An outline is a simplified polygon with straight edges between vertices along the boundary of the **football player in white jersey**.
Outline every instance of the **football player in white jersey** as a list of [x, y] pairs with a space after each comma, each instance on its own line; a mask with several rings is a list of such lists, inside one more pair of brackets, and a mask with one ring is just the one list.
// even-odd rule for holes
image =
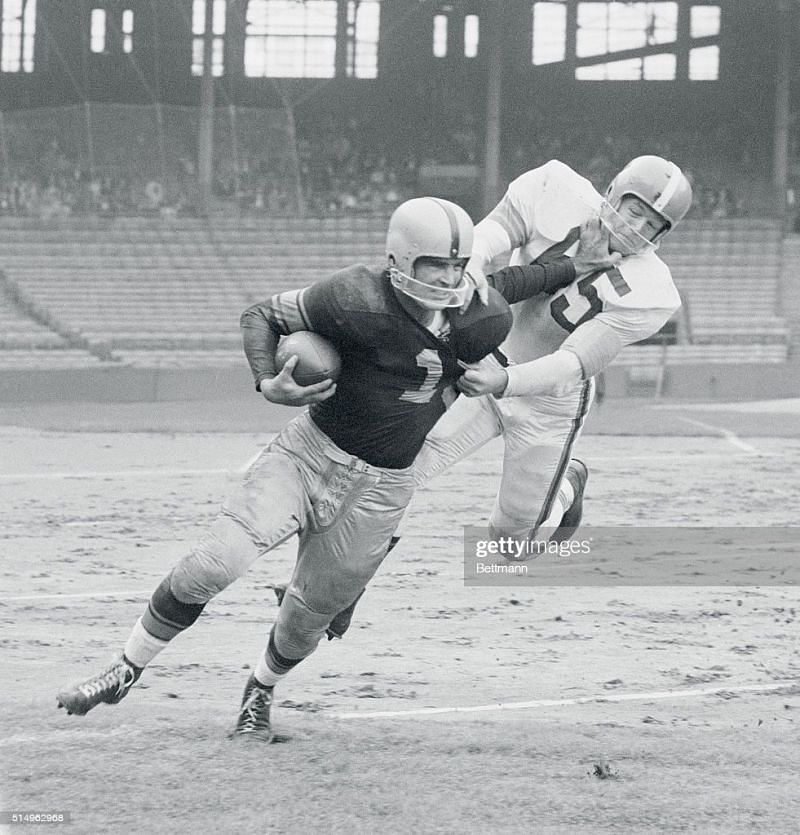
[[479, 283], [493, 261], [510, 258], [510, 264], [540, 263], [576, 251], [580, 225], [597, 216], [609, 233], [609, 249], [620, 256], [616, 264], [580, 277], [552, 297], [539, 295], [514, 306], [514, 326], [499, 352], [466, 371], [458, 386], [464, 394], [431, 430], [417, 461], [418, 483], [423, 483], [500, 434], [505, 442], [502, 480], [489, 522], [493, 535], [541, 540], [569, 538], [580, 521], [587, 470], [583, 463], [570, 457], [593, 397], [593, 377], [607, 367], [624, 346], [654, 335], [682, 305], [668, 267], [657, 255], [658, 242], [684, 218], [692, 202], [691, 183], [674, 163], [657, 156], [641, 156], [632, 160], [613, 180], [602, 197], [585, 178], [555, 159], [514, 179], [499, 203], [476, 227], [473, 254], [466, 270]]
[[[476, 227], [472, 255], [465, 271], [483, 294], [484, 275], [500, 262], [543, 264], [556, 257], [576, 255], [598, 218], [608, 237], [609, 259], [600, 269], [576, 270], [576, 280], [552, 296], [540, 294], [512, 306], [515, 322], [500, 350], [465, 371], [457, 386], [467, 397], [459, 397], [431, 430], [415, 462], [415, 481], [419, 486], [501, 434], [505, 445], [501, 483], [489, 521], [491, 535], [534, 543], [520, 552], [529, 558], [544, 550], [536, 544], [569, 539], [581, 521], [583, 494], [588, 474], [585, 464], [571, 456], [593, 398], [593, 377], [605, 369], [625, 346], [656, 334], [682, 304], [668, 268], [656, 253], [659, 241], [681, 221], [691, 207], [692, 186], [676, 164], [654, 155], [633, 158], [613, 180], [603, 196], [585, 178], [555, 159], [514, 179], [499, 203]], [[332, 621], [328, 636], [341, 637], [350, 625], [355, 602]]]

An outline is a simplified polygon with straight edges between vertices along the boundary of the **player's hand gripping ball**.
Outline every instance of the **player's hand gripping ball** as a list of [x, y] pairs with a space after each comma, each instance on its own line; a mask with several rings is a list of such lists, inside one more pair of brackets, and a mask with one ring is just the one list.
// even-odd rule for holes
[[337, 349], [330, 341], [315, 332], [307, 331], [297, 331], [281, 339], [275, 354], [276, 371], [280, 372], [290, 357], [297, 356], [299, 360], [293, 371], [293, 379], [298, 385], [306, 386], [318, 383], [329, 379], [335, 382], [338, 378], [341, 370], [341, 358]]

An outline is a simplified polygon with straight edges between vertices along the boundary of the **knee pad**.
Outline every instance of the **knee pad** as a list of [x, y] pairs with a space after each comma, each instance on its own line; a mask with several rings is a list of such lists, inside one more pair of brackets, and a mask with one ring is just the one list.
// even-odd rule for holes
[[298, 660], [305, 658], [315, 650], [331, 620], [331, 614], [312, 611], [290, 586], [281, 604], [274, 629], [274, 645], [277, 652], [284, 658]]
[[155, 591], [142, 618], [142, 624], [148, 633], [162, 640], [169, 640], [192, 625], [202, 613], [205, 604], [186, 603], [179, 600], [171, 590], [172, 573], [161, 582]]
[[267, 650], [268, 663], [270, 668], [277, 674], [282, 675], [287, 673], [303, 660], [302, 658], [288, 658], [282, 655], [278, 650], [275, 641], [275, 626], [270, 632]]
[[261, 552], [246, 529], [232, 517], [221, 515], [212, 524], [189, 555], [179, 562], [172, 573], [171, 589], [176, 598], [187, 603], [205, 603], [245, 573]]

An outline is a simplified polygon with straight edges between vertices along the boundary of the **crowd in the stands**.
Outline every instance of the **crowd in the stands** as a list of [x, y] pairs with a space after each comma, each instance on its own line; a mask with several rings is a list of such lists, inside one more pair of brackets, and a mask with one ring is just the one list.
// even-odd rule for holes
[[[279, 165], [265, 154], [239, 153], [235, 162], [227, 155], [218, 155], [214, 170], [213, 191], [215, 204], [246, 214], [323, 216], [356, 213], [385, 215], [404, 198], [444, 187], [436, 173], [456, 170], [462, 179], [449, 195], [455, 199], [478, 189], [482, 136], [476, 119], [466, 116], [450, 131], [423, 129], [404, 141], [395, 134], [390, 141], [366, 133], [356, 119], [322, 122], [311, 132], [299, 133], [293, 153], [284, 154]], [[203, 212], [194, 161], [188, 155], [176, 158], [172, 166], [160, 176], [148, 176], [130, 164], [123, 170], [110, 165], [98, 165], [92, 170], [62, 151], [57, 137], [51, 137], [45, 151], [21, 165], [6, 157], [0, 178], [0, 214], [56, 219], [73, 215], [168, 215], [195, 216]], [[533, 118], [516, 136], [504, 137], [501, 160], [504, 182], [552, 158], [561, 159], [585, 175], [601, 190], [625, 161], [640, 153], [657, 153], [679, 161], [695, 186], [694, 216], [735, 217], [759, 211], [729, 181], [731, 172], [745, 170], [746, 161], [739, 157], [710, 162], [697, 150], [709, 148], [709, 142], [678, 132], [655, 141], [629, 136], [590, 136], [573, 128], [555, 132], [539, 127]]]

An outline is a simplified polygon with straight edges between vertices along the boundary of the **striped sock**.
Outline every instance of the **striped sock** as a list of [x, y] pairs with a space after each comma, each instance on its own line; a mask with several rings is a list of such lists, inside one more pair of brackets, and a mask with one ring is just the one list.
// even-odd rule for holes
[[153, 637], [168, 642], [178, 634], [191, 626], [201, 614], [206, 603], [188, 603], [178, 600], [171, 589], [171, 574], [164, 578], [154, 593], [142, 618], [143, 627]]
[[140, 617], [132, 629], [124, 648], [124, 655], [130, 663], [137, 667], [144, 667], [151, 661], [167, 646], [169, 642], [151, 635], [145, 628]]
[[276, 673], [270, 668], [266, 657], [266, 653], [262, 653], [256, 666], [254, 672], [254, 676], [258, 684], [266, 688], [274, 687], [287, 673]]
[[273, 687], [293, 669], [303, 659], [289, 659], [281, 655], [276, 648], [274, 636], [275, 626], [270, 633], [268, 645], [266, 651], [261, 655], [254, 671], [254, 675], [258, 683], [265, 687]]

